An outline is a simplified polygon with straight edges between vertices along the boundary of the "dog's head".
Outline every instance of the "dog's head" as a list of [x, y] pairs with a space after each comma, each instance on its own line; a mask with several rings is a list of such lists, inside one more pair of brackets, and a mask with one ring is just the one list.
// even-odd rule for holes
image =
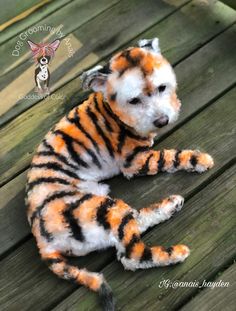
[[97, 66], [81, 75], [83, 88], [91, 88], [95, 91], [101, 91], [108, 103], [111, 109], [122, 121], [141, 135], [145, 136], [151, 133], [156, 133], [158, 129], [168, 124], [173, 122], [177, 119], [181, 104], [176, 95], [176, 78], [173, 69], [166, 59], [162, 56], [159, 47], [158, 38], [147, 40], [142, 40], [138, 41], [139, 47], [131, 47], [115, 55], [105, 67]]
[[56, 51], [60, 44], [60, 40], [56, 40], [52, 42], [48, 44], [49, 43], [41, 43], [37, 44], [31, 41], [27, 41], [29, 45], [35, 61], [36, 62], [42, 65], [47, 65], [53, 57]]
[[46, 65], [49, 64], [51, 57], [46, 55], [46, 56], [37, 57], [39, 58], [37, 60], [38, 62], [39, 63], [42, 65]]

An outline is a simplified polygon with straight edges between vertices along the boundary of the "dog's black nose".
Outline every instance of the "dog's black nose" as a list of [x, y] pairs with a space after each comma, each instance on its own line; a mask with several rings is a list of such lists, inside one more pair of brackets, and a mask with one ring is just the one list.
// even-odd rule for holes
[[157, 119], [153, 122], [155, 126], [159, 128], [163, 127], [168, 124], [169, 120], [168, 116], [164, 115], [163, 115]]

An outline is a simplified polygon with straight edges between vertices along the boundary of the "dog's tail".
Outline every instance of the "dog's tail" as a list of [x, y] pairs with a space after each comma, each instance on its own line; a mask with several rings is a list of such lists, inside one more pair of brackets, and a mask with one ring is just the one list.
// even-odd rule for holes
[[80, 269], [77, 267], [69, 264], [65, 258], [58, 252], [54, 252], [46, 255], [47, 256], [43, 255], [42, 258], [47, 264], [52, 271], [61, 278], [72, 281], [80, 285], [82, 285], [99, 294], [101, 302], [103, 306], [103, 311], [115, 311], [115, 302], [114, 297], [112, 291], [110, 287], [105, 280], [102, 274], [98, 273], [90, 272], [85, 269]]

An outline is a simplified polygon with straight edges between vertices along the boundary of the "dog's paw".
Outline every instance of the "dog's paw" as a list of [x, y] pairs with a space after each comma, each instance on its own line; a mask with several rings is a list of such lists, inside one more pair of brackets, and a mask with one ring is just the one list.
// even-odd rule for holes
[[196, 163], [195, 168], [194, 170], [199, 173], [205, 172], [206, 171], [214, 166], [214, 161], [212, 157], [208, 154], [206, 153], [202, 153], [200, 151], [196, 157]]
[[176, 211], [182, 210], [181, 209], [183, 206], [184, 202], [184, 198], [180, 195], [170, 195], [172, 196], [168, 196], [170, 197], [168, 198], [171, 203], [171, 205], [173, 212]]
[[172, 245], [171, 262], [172, 263], [177, 263], [182, 262], [189, 256], [190, 252], [189, 248], [185, 245], [181, 244], [173, 246]]
[[162, 217], [164, 221], [165, 220], [168, 219], [176, 212], [180, 211], [183, 206], [184, 202], [184, 198], [182, 196], [178, 195], [171, 195], [156, 205], [158, 215]]

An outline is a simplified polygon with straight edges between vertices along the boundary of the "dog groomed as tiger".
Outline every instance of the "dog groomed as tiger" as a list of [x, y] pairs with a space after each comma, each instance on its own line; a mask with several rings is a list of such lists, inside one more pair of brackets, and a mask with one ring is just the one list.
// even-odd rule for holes
[[115, 310], [114, 298], [111, 289], [101, 273], [94, 273], [69, 264], [66, 256], [83, 256], [93, 251], [113, 247], [117, 249], [117, 257], [126, 269], [132, 270], [163, 266], [183, 262], [190, 253], [186, 245], [175, 245], [168, 248], [161, 246], [148, 247], [141, 239], [141, 235], [148, 228], [166, 220], [182, 208], [184, 200], [180, 195], [173, 195], [138, 211], [134, 209], [120, 199], [111, 198], [108, 194], [110, 186], [99, 182], [121, 173], [128, 178], [143, 175], [153, 175], [163, 171], [171, 173], [181, 170], [203, 172], [214, 166], [212, 156], [197, 150], [152, 150], [153, 140], [158, 133], [158, 129], [177, 120], [181, 104], [176, 94], [177, 85], [175, 75], [171, 66], [161, 54], [159, 47], [158, 38], [140, 40], [137, 47], [130, 47], [112, 57], [109, 63], [103, 67], [99, 65], [81, 75], [83, 87], [94, 91], [87, 100], [73, 109], [54, 126], [47, 134], [37, 150], [28, 173], [27, 190], [28, 219], [37, 242], [41, 256], [55, 274], [62, 278], [73, 281], [99, 293], [104, 310], [109, 311]]

